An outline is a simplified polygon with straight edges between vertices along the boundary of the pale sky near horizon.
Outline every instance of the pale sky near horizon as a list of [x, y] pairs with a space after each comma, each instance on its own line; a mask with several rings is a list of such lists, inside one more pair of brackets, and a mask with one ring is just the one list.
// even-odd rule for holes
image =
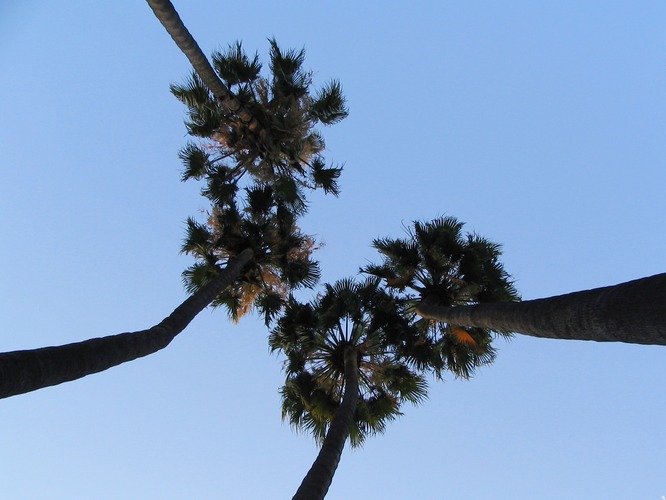
[[[505, 265], [525, 300], [609, 285], [666, 271], [666, 145], [666, 4], [658, 1], [464, 2], [217, 2], [193, 0], [174, 4], [205, 53], [240, 39], [247, 50], [265, 56], [272, 36], [284, 47], [306, 47], [306, 66], [313, 69], [316, 83], [339, 78], [349, 101], [350, 118], [324, 131], [328, 160], [345, 164], [339, 198], [315, 196], [302, 228], [326, 242], [319, 255], [326, 282], [349, 276], [378, 256], [369, 246], [373, 237], [401, 235], [404, 224], [445, 214], [458, 217], [471, 230], [503, 244]], [[178, 151], [185, 143], [184, 110], [167, 88], [189, 74], [188, 64], [144, 2], [27, 1], [0, 5], [0, 194], [1, 352], [60, 344], [153, 326], [185, 298], [180, 274], [192, 261], [179, 253], [186, 218], [208, 208], [196, 184], [181, 184]], [[248, 317], [235, 326], [222, 310], [206, 310], [164, 351], [81, 380], [0, 401], [0, 497], [14, 499], [279, 499], [291, 497], [318, 452], [313, 440], [281, 422], [278, 390], [283, 380], [279, 358], [268, 353], [264, 323]], [[346, 448], [327, 499], [660, 500], [666, 493], [666, 350], [662, 347], [558, 341], [517, 336], [510, 342], [498, 341], [498, 360], [468, 381], [431, 382], [430, 397], [357, 450]]]

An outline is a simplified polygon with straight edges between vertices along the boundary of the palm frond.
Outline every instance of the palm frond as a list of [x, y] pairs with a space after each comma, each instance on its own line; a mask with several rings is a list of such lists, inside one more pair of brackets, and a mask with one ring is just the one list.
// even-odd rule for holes
[[237, 182], [232, 178], [230, 170], [221, 165], [216, 165], [215, 169], [210, 169], [206, 177], [206, 185], [202, 190], [202, 195], [218, 206], [229, 206], [233, 205], [238, 191], [238, 187]]
[[257, 298], [256, 303], [257, 310], [264, 319], [265, 325], [268, 326], [275, 320], [285, 305], [285, 300], [281, 294], [271, 291], [263, 293]]
[[183, 84], [170, 84], [170, 91], [175, 97], [189, 108], [192, 109], [202, 108], [209, 105], [214, 102], [214, 98], [210, 92], [196, 72], [192, 72], [192, 74], [187, 78]]
[[307, 203], [304, 194], [302, 190], [293, 178], [284, 175], [279, 177], [275, 180], [274, 187], [276, 195], [293, 213], [299, 216], [304, 215], [307, 211]]
[[282, 51], [274, 39], [270, 39], [270, 67], [273, 77], [271, 85], [275, 96], [299, 98], [306, 94], [307, 89], [311, 82], [311, 76], [309, 72], [305, 72], [302, 67], [305, 59], [305, 52], [303, 48], [299, 51], [291, 49], [286, 51]]
[[311, 108], [311, 113], [315, 119], [326, 125], [330, 125], [339, 122], [348, 116], [348, 109], [347, 109], [341, 85], [337, 80], [333, 80], [325, 85], [317, 94], [314, 99]]
[[245, 189], [247, 196], [248, 207], [253, 214], [269, 214], [271, 210], [275, 205], [273, 189], [269, 186], [254, 185], [256, 186], [251, 186]]
[[321, 274], [318, 262], [308, 259], [294, 259], [296, 260], [287, 259], [286, 265], [282, 267], [282, 276], [288, 285], [294, 288], [314, 288], [319, 281]]
[[206, 285], [216, 277], [218, 273], [218, 269], [205, 262], [197, 262], [182, 272], [183, 282], [188, 293], [192, 294], [196, 292], [201, 288]]
[[230, 86], [238, 84], [251, 82], [257, 79], [261, 70], [261, 65], [258, 54], [255, 54], [251, 61], [243, 50], [241, 41], [237, 41], [236, 43], [229, 46], [226, 52], [222, 53], [218, 51], [214, 51], [212, 55], [213, 66], [220, 77]]
[[321, 157], [316, 157], [312, 164], [312, 180], [314, 185], [322, 187], [326, 194], [333, 194], [334, 196], [338, 196], [340, 191], [338, 183], [338, 179], [342, 172], [342, 167], [333, 167], [327, 168]]
[[179, 157], [183, 163], [184, 167], [181, 178], [182, 182], [191, 179], [199, 180], [205, 176], [210, 163], [210, 158], [208, 153], [202, 148], [190, 142], [179, 152]]
[[191, 217], [186, 220], [186, 234], [181, 249], [182, 253], [192, 254], [203, 257], [211, 253], [211, 234], [206, 226], [197, 222]]

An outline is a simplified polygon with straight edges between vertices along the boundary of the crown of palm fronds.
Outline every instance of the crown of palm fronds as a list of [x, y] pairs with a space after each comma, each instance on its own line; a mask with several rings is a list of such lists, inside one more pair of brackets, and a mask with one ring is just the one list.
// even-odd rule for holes
[[[518, 295], [508, 275], [499, 260], [501, 249], [499, 245], [477, 235], [463, 232], [464, 224], [453, 217], [442, 217], [428, 222], [415, 222], [406, 230], [408, 238], [383, 238], [374, 240], [373, 245], [381, 254], [383, 259], [381, 263], [368, 265], [360, 271], [382, 279], [384, 285], [390, 290], [394, 290], [400, 299], [412, 304], [418, 300], [430, 298], [449, 306], [486, 302], [519, 300]], [[439, 377], [447, 370], [462, 378], [469, 378], [478, 366], [491, 363], [495, 357], [495, 350], [492, 346], [493, 332], [479, 328], [467, 328], [421, 319], [414, 321], [422, 334], [406, 341], [402, 355], [420, 369], [431, 369]], [[508, 336], [509, 332], [495, 332]]]
[[186, 287], [190, 292], [196, 291], [213, 279], [219, 270], [219, 266], [248, 247], [253, 250], [252, 265], [247, 266], [240, 279], [215, 298], [211, 306], [226, 306], [232, 319], [236, 321], [254, 306], [262, 313], [267, 325], [281, 308], [293, 288], [312, 287], [318, 282], [320, 274], [318, 264], [311, 256], [316, 244], [313, 238], [302, 233], [296, 224], [297, 218], [293, 211], [284, 207], [284, 203], [276, 198], [271, 188], [265, 186], [247, 189], [245, 193], [246, 206], [241, 209], [233, 201], [224, 207], [219, 205], [214, 206], [205, 224], [197, 222], [191, 218], [186, 222], [186, 234], [181, 251], [194, 255], [198, 261], [183, 273]]
[[383, 261], [379, 265], [371, 264], [360, 271], [384, 279], [387, 287], [409, 294], [415, 292], [423, 299], [433, 296], [447, 305], [461, 305], [481, 302], [518, 300], [518, 295], [508, 275], [500, 262], [501, 246], [477, 235], [463, 232], [464, 223], [452, 217], [442, 217], [429, 222], [414, 222], [412, 227], [406, 229], [408, 238], [383, 238], [374, 240], [373, 245], [382, 255]]
[[341, 172], [340, 167], [327, 167], [321, 155], [325, 146], [323, 138], [315, 128], [318, 124], [330, 125], [346, 117], [348, 113], [340, 83], [333, 80], [311, 95], [312, 73], [303, 69], [305, 51], [282, 51], [275, 40], [270, 40], [270, 76], [262, 77], [258, 54], [251, 59], [245, 54], [240, 43], [232, 44], [225, 53], [217, 52], [213, 54], [213, 64], [218, 74], [243, 104], [243, 112], [249, 111], [255, 120], [250, 124], [221, 105], [195, 73], [182, 84], [170, 86], [172, 93], [188, 107], [188, 119], [186, 125], [190, 134], [205, 139], [201, 145], [189, 145], [181, 152], [186, 164], [183, 179], [198, 178], [221, 167], [238, 175], [247, 172], [259, 183], [279, 183], [289, 178], [301, 189], [322, 189], [328, 193], [338, 194], [337, 180]]
[[[325, 286], [325, 292], [311, 303], [303, 304], [291, 299], [269, 338], [271, 349], [282, 351], [286, 355], [285, 368], [287, 379], [281, 391], [283, 406], [283, 417], [298, 429], [310, 431], [318, 441], [323, 439], [341, 401], [345, 384], [344, 352], [350, 346], [354, 348], [358, 357], [360, 396], [350, 437], [353, 446], [361, 445], [367, 436], [384, 431], [387, 422], [399, 416], [403, 402], [420, 403], [426, 396], [427, 385], [424, 378], [412, 370], [397, 354], [403, 337], [414, 334], [414, 328], [404, 321], [401, 326], [389, 323], [388, 318], [401, 317], [401, 305], [380, 288], [378, 280], [371, 278], [359, 284], [348, 278]], [[400, 328], [406, 329], [401, 336], [395, 331]]]
[[[293, 288], [315, 286], [319, 277], [318, 265], [310, 256], [317, 246], [313, 238], [301, 233], [296, 220], [307, 212], [306, 190], [319, 188], [337, 195], [339, 191], [337, 181], [342, 168], [327, 167], [322, 156], [324, 141], [314, 127], [319, 123], [329, 125], [348, 115], [339, 82], [331, 82], [310, 96], [311, 73], [303, 69], [304, 51], [282, 51], [275, 41], [270, 40], [270, 75], [262, 78], [258, 54], [248, 58], [240, 43], [232, 44], [226, 52], [215, 52], [212, 59], [215, 70], [242, 105], [238, 114], [221, 105], [195, 73], [181, 85], [172, 85], [171, 92], [188, 107], [188, 132], [202, 139], [199, 144], [189, 143], [179, 153], [184, 165], [182, 180], [196, 179], [203, 183], [201, 193], [213, 203], [207, 219], [203, 224], [189, 218], [183, 251], [197, 257], [197, 262], [183, 273], [188, 291], [197, 290], [215, 276], [218, 266], [247, 247], [255, 254], [241, 279], [217, 297], [211, 305], [225, 305], [234, 321], [254, 306], [263, 314], [267, 324], [272, 320]], [[237, 115], [249, 111], [253, 120]]]

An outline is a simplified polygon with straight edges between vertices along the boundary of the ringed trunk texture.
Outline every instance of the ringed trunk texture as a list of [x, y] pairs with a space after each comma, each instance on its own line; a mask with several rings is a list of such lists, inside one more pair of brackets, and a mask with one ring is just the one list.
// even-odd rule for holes
[[664, 273], [611, 286], [576, 292], [558, 296], [521, 302], [490, 303], [467, 306], [443, 307], [427, 299], [417, 305], [417, 311], [422, 317], [461, 326], [477, 327], [514, 332], [535, 337], [572, 340], [589, 340], [603, 342], [620, 342], [651, 345], [666, 345], [666, 273]]
[[158, 324], [146, 330], [119, 334], [60, 346], [9, 352], [0, 354], [0, 399], [71, 381], [156, 352], [164, 348], [222, 291], [237, 279], [243, 268], [252, 257], [253, 251], [247, 248], [237, 256], [229, 260], [227, 266], [215, 279], [188, 298], [167, 317]]
[[[205, 55], [182, 21], [170, 0], [146, 0], [158, 19], [183, 53], [188, 59], [196, 72], [210, 90], [224, 107], [235, 113], [239, 113], [241, 109], [241, 103], [218, 77]], [[251, 121], [248, 116], [243, 116], [243, 121], [247, 122]]]
[[329, 428], [319, 453], [317, 457], [294, 496], [292, 500], [318, 500], [323, 499], [329, 488], [338, 465], [346, 441], [350, 433], [354, 418], [359, 396], [359, 379], [357, 353], [354, 347], [347, 347], [345, 354], [345, 388], [343, 398], [340, 406], [337, 410]]

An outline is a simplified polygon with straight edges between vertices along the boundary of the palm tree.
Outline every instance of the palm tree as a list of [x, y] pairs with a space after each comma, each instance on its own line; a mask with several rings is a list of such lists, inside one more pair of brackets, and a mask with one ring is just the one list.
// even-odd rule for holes
[[606, 341], [659, 345], [666, 345], [666, 274], [661, 274], [612, 286], [541, 299], [519, 302], [516, 292], [499, 260], [501, 254], [499, 246], [475, 235], [468, 235], [464, 239], [461, 230], [464, 225], [449, 216], [429, 223], [417, 223], [409, 230], [407, 239], [376, 239], [374, 245], [384, 256], [383, 264], [367, 266], [364, 271], [385, 279], [388, 286], [404, 291], [410, 291], [409, 299], [414, 300], [415, 311], [425, 319], [468, 331], [493, 331], [504, 334], [517, 333], [543, 338]]
[[270, 321], [280, 309], [292, 288], [314, 286], [319, 276], [318, 265], [310, 256], [317, 246], [312, 238], [301, 233], [297, 225], [298, 218], [308, 210], [304, 189], [319, 189], [336, 194], [340, 168], [327, 168], [321, 156], [323, 141], [313, 128], [316, 123], [331, 124], [347, 116], [340, 86], [333, 82], [311, 98], [308, 91], [310, 84], [309, 74], [302, 70], [303, 52], [284, 52], [272, 41], [271, 64], [274, 76], [270, 81], [260, 78], [257, 58], [251, 61], [242, 52], [240, 44], [231, 48], [228, 54], [216, 54], [216, 64], [231, 86], [236, 85], [246, 100], [258, 110], [255, 115], [279, 124], [281, 136], [266, 150], [267, 141], [245, 133], [249, 129], [221, 107], [195, 74], [189, 87], [173, 86], [173, 92], [190, 107], [190, 133], [211, 140], [203, 146], [188, 145], [181, 154], [185, 167], [183, 179], [198, 179], [206, 182], [202, 192], [213, 204], [206, 224], [189, 219], [183, 251], [194, 255], [198, 261], [184, 273], [186, 288], [193, 294], [167, 318], [151, 329], [88, 340], [62, 346], [0, 354], [0, 397], [8, 397], [76, 379], [155, 352], [167, 346], [199, 312], [209, 305], [225, 305], [235, 320], [254, 306]]
[[164, 348], [223, 290], [239, 278], [243, 269], [252, 257], [252, 250], [247, 250], [229, 260], [225, 269], [206, 285], [189, 297], [166, 318], [158, 324], [146, 330], [103, 337], [60, 346], [10, 352], [0, 354], [0, 399], [71, 381], [156, 352]]
[[[414, 307], [420, 302], [430, 301], [453, 306], [490, 302], [509, 302], [518, 300], [517, 292], [498, 259], [501, 254], [500, 246], [478, 235], [462, 232], [465, 224], [452, 217], [442, 217], [429, 222], [414, 222], [412, 227], [407, 229], [408, 238], [386, 238], [374, 240], [373, 245], [382, 255], [383, 261], [380, 265], [370, 264], [361, 271], [382, 279], [386, 286], [412, 305], [411, 312], [420, 311]], [[492, 362], [496, 354], [491, 344], [495, 335], [509, 336], [510, 332], [502, 328], [491, 328], [452, 321], [448, 322], [438, 322], [426, 317], [419, 323], [422, 331], [429, 333], [407, 349], [403, 355], [409, 357], [422, 369], [429, 367], [439, 376], [445, 369], [465, 378], [471, 377], [474, 367]]]
[[237, 116], [224, 108], [209, 90], [204, 81], [195, 73], [183, 84], [170, 86], [172, 93], [188, 107], [188, 120], [186, 124], [189, 134], [200, 139], [198, 144], [189, 143], [181, 152], [181, 157], [186, 164], [183, 180], [205, 178], [208, 182], [203, 194], [222, 204], [235, 195], [234, 191], [215, 191], [218, 186], [236, 186], [241, 178], [249, 176], [252, 182], [261, 186], [270, 185], [283, 200], [297, 208], [304, 208], [303, 190], [318, 189], [337, 195], [339, 191], [337, 180], [341, 172], [340, 167], [327, 167], [321, 153], [325, 148], [325, 142], [316, 127], [321, 124], [327, 126], [343, 120], [348, 114], [340, 83], [332, 81], [313, 93], [311, 72], [303, 70], [305, 51], [282, 50], [275, 40], [270, 40], [270, 74], [265, 77], [260, 74], [262, 68], [257, 55], [251, 58], [244, 52], [241, 43], [232, 44], [226, 52], [213, 52], [213, 60], [217, 72], [258, 121], [257, 128], [238, 121]]
[[248, 58], [240, 43], [232, 44], [225, 53], [215, 52], [212, 59], [218, 74], [260, 122], [262, 126], [256, 130], [242, 123], [220, 105], [199, 77], [194, 73], [183, 85], [172, 85], [172, 93], [188, 107], [187, 127], [190, 134], [200, 138], [200, 144], [189, 143], [179, 154], [185, 165], [183, 180], [203, 180], [202, 194], [211, 201], [212, 207], [203, 223], [188, 219], [188, 234], [183, 250], [196, 256], [198, 260], [185, 274], [186, 285], [190, 291], [195, 291], [213, 277], [218, 261], [250, 247], [254, 255], [254, 272], [218, 296], [213, 305], [226, 305], [234, 321], [254, 306], [264, 314], [267, 324], [280, 308], [291, 290], [301, 286], [312, 287], [318, 281], [319, 271], [310, 254], [317, 248], [315, 239], [300, 232], [297, 221], [308, 209], [306, 191], [318, 189], [337, 195], [339, 191], [337, 180], [343, 169], [327, 166], [321, 154], [325, 146], [322, 136], [315, 128], [318, 124], [331, 125], [347, 117], [347, 111], [340, 85], [334, 81], [311, 93], [311, 73], [303, 69], [304, 51], [282, 50], [275, 41], [270, 40], [270, 75], [263, 78], [257, 55]]
[[[242, 104], [222, 82], [217, 75], [196, 41], [188, 31], [171, 2], [167, 0], [146, 0], [158, 19], [183, 53], [187, 57], [195, 71], [224, 107], [235, 113], [242, 112]], [[245, 113], [244, 117], [248, 120], [252, 119]]]
[[417, 306], [416, 311], [425, 318], [440, 321], [483, 328], [499, 329], [541, 338], [576, 340], [589, 340], [601, 342], [620, 342], [650, 345], [666, 345], [666, 273], [614, 285], [545, 298], [515, 303], [498, 302], [452, 307], [435, 299], [427, 298]]
[[232, 320], [237, 321], [252, 308], [257, 308], [263, 315], [267, 324], [282, 307], [291, 290], [302, 287], [312, 288], [319, 280], [319, 264], [310, 256], [317, 247], [313, 238], [302, 233], [296, 224], [298, 215], [280, 199], [270, 187], [254, 187], [246, 189], [246, 204], [241, 209], [235, 200], [225, 206], [214, 205], [206, 223], [200, 223], [191, 218], [187, 222], [187, 229], [182, 251], [196, 256], [197, 261], [183, 273], [186, 289], [193, 294], [215, 278], [219, 265], [230, 257], [244, 251], [251, 251], [253, 257], [244, 274], [214, 298], [211, 303], [212, 307], [225, 306]]
[[[173, 92], [189, 105], [196, 101], [194, 114], [207, 123], [203, 130], [195, 120], [194, 134], [208, 138], [215, 132], [219, 141], [242, 149], [245, 145], [251, 157], [261, 156], [263, 161], [259, 168], [278, 158], [286, 159], [297, 170], [301, 170], [300, 164], [306, 163], [311, 169], [316, 182], [334, 183], [340, 170], [329, 169], [315, 156], [313, 165], [307, 160], [323, 149], [323, 142], [318, 133], [310, 133], [313, 122], [332, 124], [347, 116], [339, 82], [332, 81], [313, 99], [308, 92], [311, 81], [311, 73], [303, 71], [304, 51], [281, 51], [275, 41], [271, 39], [271, 68], [273, 76], [270, 86], [258, 76], [261, 66], [256, 55], [251, 62], [243, 52], [240, 43], [231, 46], [226, 54], [212, 53], [215, 70], [183, 23], [170, 0], [146, 0], [154, 13], [181, 50], [191, 62], [194, 72], [187, 87], [175, 87]], [[292, 140], [300, 131], [302, 136]]]
[[293, 498], [300, 499], [322, 499], [329, 487], [348, 437], [353, 447], [360, 445], [368, 435], [384, 431], [387, 422], [400, 415], [400, 407], [406, 401], [419, 404], [426, 396], [426, 383], [423, 377], [414, 372], [398, 355], [401, 342], [406, 338], [419, 335], [417, 329], [404, 318], [404, 307], [379, 286], [379, 279], [369, 279], [359, 284], [347, 279], [325, 287], [325, 292], [311, 303], [302, 304], [291, 298], [269, 339], [272, 350], [281, 350], [286, 356], [285, 369], [288, 377], [281, 391], [284, 418], [297, 428], [310, 431], [321, 444], [320, 452]]

